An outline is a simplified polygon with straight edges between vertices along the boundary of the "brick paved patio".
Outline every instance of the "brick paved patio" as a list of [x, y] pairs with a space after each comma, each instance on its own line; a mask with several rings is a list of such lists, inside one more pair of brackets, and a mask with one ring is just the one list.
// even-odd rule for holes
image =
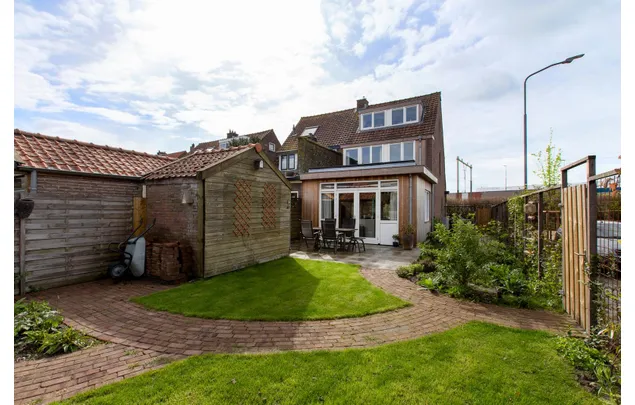
[[[393, 272], [380, 269], [361, 269], [362, 276], [388, 292], [413, 303], [411, 307], [360, 318], [320, 321], [292, 322], [254, 322], [190, 318], [170, 313], [151, 311], [129, 301], [130, 297], [144, 295], [171, 287], [159, 285], [142, 280], [114, 285], [110, 280], [106, 280], [58, 288], [33, 294], [33, 298], [45, 299], [62, 311], [68, 324], [102, 340], [116, 344], [114, 348], [139, 350], [147, 359], [161, 355], [184, 356], [206, 353], [237, 353], [290, 350], [337, 349], [352, 347], [366, 347], [418, 337], [431, 333], [442, 331], [472, 320], [479, 320], [517, 328], [563, 331], [574, 323], [565, 316], [543, 311], [526, 310], [463, 302], [428, 292], [408, 281], [400, 278]], [[16, 376], [16, 397], [27, 398], [25, 392], [42, 392], [52, 397], [63, 394], [45, 386], [55, 375], [47, 371], [48, 367], [29, 369], [19, 364], [15, 366]], [[75, 392], [131, 375], [138, 370], [132, 370], [127, 374], [123, 363], [118, 367], [114, 364], [103, 369], [107, 372], [96, 379], [79, 380], [71, 378], [50, 385], [70, 392]], [[41, 361], [54, 363], [72, 373], [82, 368], [86, 351]], [[83, 359], [76, 364], [71, 362], [61, 366], [71, 355]], [[101, 346], [93, 349], [95, 356], [102, 357], [100, 351], [109, 346]], [[26, 371], [31, 371], [30, 384], [23, 378]], [[121, 355], [117, 358], [123, 362], [133, 359], [123, 359]]]

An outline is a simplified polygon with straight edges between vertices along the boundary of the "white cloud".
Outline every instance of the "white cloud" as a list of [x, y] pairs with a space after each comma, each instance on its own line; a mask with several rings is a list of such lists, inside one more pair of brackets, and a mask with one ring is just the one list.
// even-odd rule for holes
[[[582, 60], [543, 73], [529, 82], [529, 151], [542, 149], [553, 126], [555, 143], [563, 148], [566, 160], [593, 153], [608, 157], [619, 154], [620, 5], [616, 0], [582, 3], [571, 0], [541, 2], [448, 0], [444, 2], [364, 0], [356, 4], [342, 0], [312, 1], [251, 2], [235, 1], [224, 4], [222, 9], [192, 0], [146, 2], [71, 0], [49, 14], [18, 1], [15, 8], [15, 107], [42, 118], [49, 112], [81, 111], [102, 119], [93, 125], [133, 127], [151, 143], [152, 149], [181, 150], [193, 142], [223, 137], [230, 127], [242, 134], [273, 127], [282, 142], [299, 117], [353, 107], [356, 99], [364, 95], [373, 103], [442, 90], [448, 185], [456, 184], [453, 158], [458, 154], [474, 164], [475, 185], [502, 185], [503, 164], [508, 164], [509, 185], [522, 181], [522, 83], [528, 73], [575, 53], [588, 53]], [[70, 124], [65, 127], [59, 122], [51, 129], [83, 134]], [[378, 51], [378, 43], [388, 47]]]

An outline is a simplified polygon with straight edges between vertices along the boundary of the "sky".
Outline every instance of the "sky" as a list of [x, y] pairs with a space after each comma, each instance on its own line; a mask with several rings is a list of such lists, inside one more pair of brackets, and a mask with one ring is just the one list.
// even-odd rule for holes
[[[242, 134], [273, 128], [282, 143], [300, 117], [355, 107], [357, 98], [366, 97], [371, 104], [441, 91], [442, 100], [447, 190], [456, 192], [456, 156], [473, 165], [473, 189], [504, 187], [506, 166], [509, 187], [523, 184], [523, 80], [528, 74], [581, 52], [586, 56], [567, 65], [558, 65], [531, 78], [527, 84], [528, 148], [530, 154], [545, 148], [551, 136], [568, 164], [587, 155], [597, 155], [597, 172], [620, 167], [620, 3], [616, 0], [482, 0], [414, 1], [410, 0], [346, 1], [234, 1], [223, 3], [187, 0], [153, 1], [98, 0], [38, 1], [15, 0], [14, 8], [14, 124], [23, 130], [148, 152], [189, 150], [191, 144], [225, 137], [230, 128]], [[535, 157], [529, 156], [529, 183], [537, 183]], [[574, 181], [583, 180], [581, 169], [571, 174]], [[465, 190], [464, 171], [460, 172], [460, 191]]]

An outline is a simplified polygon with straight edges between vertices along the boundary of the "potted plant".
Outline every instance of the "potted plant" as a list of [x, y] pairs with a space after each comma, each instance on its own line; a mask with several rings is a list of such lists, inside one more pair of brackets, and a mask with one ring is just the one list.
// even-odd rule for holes
[[401, 238], [402, 243], [404, 250], [411, 250], [413, 247], [415, 229], [413, 225], [412, 224], [408, 224], [404, 226], [403, 226], [401, 230], [402, 237]]
[[393, 240], [393, 247], [398, 247], [400, 242], [400, 236], [397, 234], [395, 234], [392, 236]]

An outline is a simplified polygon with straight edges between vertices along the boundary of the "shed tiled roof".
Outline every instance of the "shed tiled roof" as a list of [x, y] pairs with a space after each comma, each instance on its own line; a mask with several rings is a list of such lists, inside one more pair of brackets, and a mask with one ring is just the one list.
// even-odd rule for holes
[[307, 117], [301, 117], [294, 130], [285, 141], [279, 151], [289, 151], [297, 149], [297, 138], [305, 128], [318, 126], [314, 135], [317, 141], [321, 144], [328, 147], [350, 145], [363, 143], [378, 142], [429, 135], [434, 135], [438, 110], [441, 102], [441, 92], [376, 104], [368, 106], [364, 111], [372, 111], [378, 109], [396, 107], [419, 103], [423, 106], [424, 116], [418, 123], [386, 128], [359, 131], [359, 113], [355, 108]]
[[[219, 147], [219, 143], [221, 140], [225, 140], [228, 138], [224, 138], [220, 139], [206, 142], [200, 143], [193, 148], [191, 152], [198, 151], [204, 151], [208, 149], [213, 149], [211, 148], [218, 149]], [[239, 135], [240, 137], [255, 138], [261, 140], [267, 135], [271, 132], [273, 132], [273, 129], [269, 129], [264, 131], [248, 134]]]
[[191, 177], [195, 177], [199, 171], [211, 167], [236, 155], [244, 152], [255, 147], [258, 149], [256, 143], [222, 150], [204, 151], [199, 150], [144, 175], [143, 178], [151, 180], [172, 178]]
[[162, 166], [173, 160], [172, 158], [107, 146], [27, 132], [15, 128], [14, 133], [14, 149], [20, 156], [24, 162], [23, 166], [28, 168], [68, 171], [90, 174], [96, 174], [133, 177], [139, 177], [143, 174]]

